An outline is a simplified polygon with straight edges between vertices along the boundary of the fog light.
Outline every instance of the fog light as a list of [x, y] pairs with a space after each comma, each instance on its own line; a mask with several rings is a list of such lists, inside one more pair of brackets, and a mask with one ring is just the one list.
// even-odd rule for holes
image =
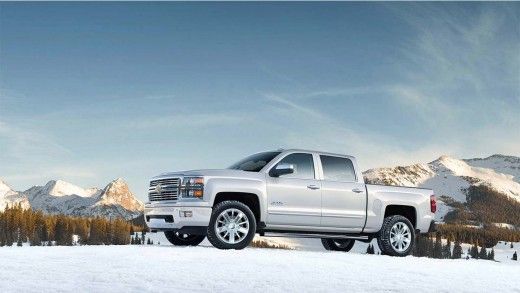
[[192, 211], [180, 211], [180, 217], [192, 217], [193, 214]]
[[193, 196], [196, 197], [202, 197], [203, 195], [203, 191], [201, 190], [194, 190]]

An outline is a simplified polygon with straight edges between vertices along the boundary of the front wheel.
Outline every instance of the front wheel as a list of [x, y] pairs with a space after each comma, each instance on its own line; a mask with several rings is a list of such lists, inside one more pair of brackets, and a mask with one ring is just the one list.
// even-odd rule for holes
[[382, 254], [401, 257], [409, 255], [412, 251], [415, 244], [415, 234], [414, 227], [408, 219], [402, 216], [397, 215], [393, 216], [390, 216], [384, 219], [382, 227], [377, 238], [378, 245], [382, 252]]
[[355, 240], [351, 239], [336, 239], [322, 238], [321, 241], [323, 246], [326, 250], [333, 251], [340, 251], [347, 252], [351, 250], [355, 243]]
[[248, 246], [255, 236], [256, 230], [256, 220], [252, 211], [247, 205], [237, 201], [224, 201], [215, 206], [213, 210], [207, 232], [208, 239], [213, 246], [220, 249], [242, 249]]
[[206, 235], [194, 235], [176, 232], [174, 231], [166, 231], [164, 232], [165, 236], [170, 243], [176, 246], [196, 246], [200, 244], [204, 239]]

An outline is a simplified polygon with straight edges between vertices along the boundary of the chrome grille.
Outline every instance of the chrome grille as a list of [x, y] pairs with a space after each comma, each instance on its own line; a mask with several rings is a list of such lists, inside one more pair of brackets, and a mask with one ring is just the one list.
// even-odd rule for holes
[[169, 178], [165, 179], [153, 180], [150, 182], [150, 187], [153, 187], [159, 184], [159, 183], [162, 185], [175, 185], [179, 186], [180, 184], [180, 178]]
[[[152, 201], [176, 200], [178, 199], [180, 187], [181, 179], [179, 178], [169, 178], [165, 179], [151, 180], [150, 185], [148, 192], [149, 200]], [[161, 184], [160, 192], [157, 192], [157, 185]]]

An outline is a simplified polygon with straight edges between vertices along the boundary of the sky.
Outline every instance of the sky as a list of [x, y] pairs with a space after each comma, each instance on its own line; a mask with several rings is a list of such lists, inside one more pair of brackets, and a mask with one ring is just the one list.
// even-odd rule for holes
[[462, 158], [485, 157], [496, 153], [520, 156], [520, 3], [231, 3], [5, 3], [0, 3], [0, 178], [19, 191], [54, 179], [62, 179], [84, 187], [102, 187], [114, 178], [123, 177], [140, 199], [145, 200], [147, 179], [164, 171], [206, 168], [224, 168], [250, 153], [281, 148], [305, 148], [355, 155], [362, 169], [432, 161], [444, 154]]

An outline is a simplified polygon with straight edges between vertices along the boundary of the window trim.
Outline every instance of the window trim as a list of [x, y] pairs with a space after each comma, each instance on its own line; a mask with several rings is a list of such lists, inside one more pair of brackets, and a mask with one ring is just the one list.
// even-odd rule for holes
[[[321, 177], [320, 177], [322, 181], [332, 182], [345, 183], [358, 183], [358, 176], [356, 170], [356, 166], [355, 166], [353, 161], [349, 157], [343, 156], [332, 155], [324, 154], [318, 154], [320, 167], [321, 175]], [[349, 181], [335, 180], [326, 179], [325, 180], [323, 163], [321, 159], [322, 156], [332, 157], [344, 159], [349, 160], [352, 166], [354, 175], [354, 179], [353, 181]]]
[[[267, 175], [271, 178], [296, 179], [294, 180], [318, 180], [319, 176], [317, 162], [314, 153], [304, 152], [300, 152], [296, 151], [298, 152], [292, 152], [284, 154], [278, 159], [276, 161], [274, 160], [271, 162], [275, 161], [274, 162], [266, 171]], [[312, 159], [313, 163], [313, 178], [295, 178], [277, 177], [273, 177], [270, 175], [270, 171], [275, 168], [280, 162], [288, 156], [294, 154], [301, 154], [310, 155]]]

